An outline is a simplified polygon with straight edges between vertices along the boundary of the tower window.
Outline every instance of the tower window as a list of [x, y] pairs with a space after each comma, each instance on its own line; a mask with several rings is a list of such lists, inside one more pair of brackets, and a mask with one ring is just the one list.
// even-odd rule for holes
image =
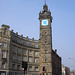
[[47, 35], [47, 32], [45, 32], [45, 35]]
[[39, 67], [35, 67], [35, 71], [39, 71]]
[[45, 44], [47, 44], [47, 41], [45, 41]]
[[47, 59], [45, 57], [45, 62], [47, 62]]
[[46, 48], [45, 53], [47, 53], [47, 49]]

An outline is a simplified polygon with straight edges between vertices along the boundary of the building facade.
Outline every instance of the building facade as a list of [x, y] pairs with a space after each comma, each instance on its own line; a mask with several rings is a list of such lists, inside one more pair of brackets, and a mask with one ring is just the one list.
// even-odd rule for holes
[[63, 65], [62, 66], [62, 75], [70, 75], [70, 68]]
[[66, 75], [66, 72], [65, 67], [66, 66], [62, 65], [62, 75]]
[[[31, 39], [27, 37], [23, 37], [23, 35], [18, 35], [18, 32], [14, 33], [14, 32], [12, 29], [10, 32], [9, 28], [11, 28], [7, 25], [5, 25], [3, 24], [0, 29], [0, 74], [11, 75], [23, 75], [22, 66], [22, 61], [24, 61], [28, 62], [28, 67], [26, 73], [30, 74], [31, 75], [41, 75], [39, 74], [44, 75], [61, 75], [61, 56], [60, 58], [56, 52], [56, 49], [55, 52], [52, 48], [52, 33], [51, 26], [52, 18], [50, 10], [48, 10], [48, 5], [47, 7], [46, 2], [44, 6], [43, 5], [43, 9], [42, 13], [41, 10], [39, 14], [40, 28], [40, 36], [39, 40], [35, 40], [34, 38]], [[44, 71], [43, 69], [44, 67]]]
[[75, 75], [75, 70], [74, 70], [70, 72], [70, 75]]
[[2, 28], [0, 30], [0, 56], [1, 54], [0, 59], [0, 71], [4, 71], [4, 73], [6, 69], [6, 73], [8, 73], [12, 75], [13, 75], [13, 71], [14, 73], [15, 74], [20, 73], [22, 69], [22, 61], [24, 61], [28, 62], [28, 73], [32, 73], [31, 72], [33, 73], [36, 72], [36, 75], [39, 71], [39, 50], [40, 50], [38, 46], [38, 41], [33, 39], [29, 39], [28, 37], [23, 37], [23, 35], [19, 36], [21, 35], [18, 35], [18, 33], [14, 33], [12, 29], [12, 31], [9, 31], [9, 26], [5, 25], [2, 25]]

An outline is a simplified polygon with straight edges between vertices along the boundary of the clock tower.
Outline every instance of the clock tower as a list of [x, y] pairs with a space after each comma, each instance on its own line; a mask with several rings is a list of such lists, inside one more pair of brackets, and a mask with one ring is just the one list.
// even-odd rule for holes
[[39, 43], [40, 49], [40, 74], [43, 75], [52, 75], [52, 33], [51, 26], [52, 18], [50, 10], [48, 10], [48, 5], [47, 7], [46, 2], [43, 7], [43, 11], [41, 13], [41, 10], [39, 14], [40, 26], [40, 45]]

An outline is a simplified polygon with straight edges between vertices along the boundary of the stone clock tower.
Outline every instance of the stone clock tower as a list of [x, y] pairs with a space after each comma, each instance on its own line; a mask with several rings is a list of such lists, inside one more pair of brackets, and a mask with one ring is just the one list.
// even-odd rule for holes
[[45, 6], [44, 4], [43, 9], [42, 13], [41, 10], [39, 14], [40, 26], [40, 74], [43, 75], [52, 75], [52, 35], [51, 26], [52, 18], [50, 10], [48, 10], [48, 7], [45, 2]]

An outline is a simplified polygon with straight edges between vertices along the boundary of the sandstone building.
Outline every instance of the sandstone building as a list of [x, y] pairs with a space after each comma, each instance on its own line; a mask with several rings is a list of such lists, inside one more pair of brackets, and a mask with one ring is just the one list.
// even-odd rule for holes
[[75, 70], [74, 70], [70, 72], [70, 75], [75, 75]]
[[[27, 74], [28, 72], [31, 75], [41, 75], [39, 74], [44, 75], [61, 75], [61, 57], [58, 56], [55, 49], [55, 52], [52, 48], [52, 33], [51, 26], [52, 18], [50, 10], [48, 10], [48, 5], [47, 7], [46, 2], [43, 7], [43, 11], [41, 13], [41, 10], [39, 14], [40, 28], [40, 36], [39, 40], [35, 40], [34, 38], [31, 39], [27, 37], [23, 37], [23, 35], [20, 35], [16, 32], [15, 34], [13, 30], [10, 31], [9, 28], [11, 28], [7, 25], [5, 25], [3, 24], [0, 29], [0, 74], [11, 75], [23, 75], [22, 68], [22, 61], [24, 61], [28, 62]], [[43, 72], [43, 68], [44, 66], [45, 70]]]
[[70, 68], [63, 65], [62, 66], [62, 75], [70, 75]]

